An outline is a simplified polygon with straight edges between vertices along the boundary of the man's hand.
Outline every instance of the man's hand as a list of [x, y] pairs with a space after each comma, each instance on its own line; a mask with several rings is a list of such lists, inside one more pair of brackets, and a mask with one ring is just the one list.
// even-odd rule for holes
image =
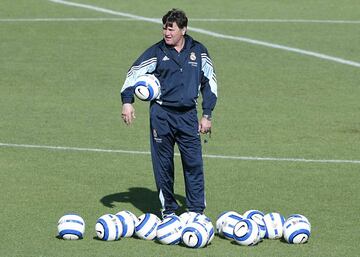
[[124, 122], [128, 125], [130, 125], [133, 121], [135, 118], [135, 110], [132, 104], [128, 103], [124, 103], [122, 107], [122, 118]]
[[208, 119], [204, 117], [202, 117], [199, 123], [199, 131], [203, 134], [209, 133], [211, 129], [211, 124], [212, 126], [211, 120]]

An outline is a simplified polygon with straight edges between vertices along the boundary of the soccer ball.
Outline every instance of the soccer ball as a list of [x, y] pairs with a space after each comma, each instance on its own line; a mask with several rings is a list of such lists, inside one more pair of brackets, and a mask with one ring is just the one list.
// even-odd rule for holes
[[212, 223], [210, 218], [203, 214], [199, 214], [194, 217], [193, 221], [198, 222], [204, 225], [206, 228], [208, 232], [208, 239], [207, 244], [210, 244], [211, 242], [214, 238], [215, 233], [214, 231], [214, 227]]
[[309, 220], [303, 215], [299, 214], [290, 214], [292, 215], [288, 216], [287, 220], [289, 220], [295, 218], [304, 220], [310, 224]]
[[158, 224], [160, 224], [161, 220], [154, 214], [150, 213], [146, 213], [139, 216], [138, 221], [135, 228], [135, 234], [141, 239], [147, 240], [151, 240], [155, 239]]
[[123, 227], [122, 223], [119, 218], [115, 215], [109, 214], [105, 214], [98, 219], [95, 226], [96, 233], [98, 238], [105, 241], [112, 241], [119, 240], [123, 231]]
[[204, 214], [199, 214], [199, 213], [195, 216], [194, 217], [192, 221], [195, 221], [205, 223], [211, 222], [210, 218], [209, 218]]
[[255, 245], [261, 240], [259, 227], [255, 221], [251, 219], [244, 219], [235, 224], [234, 228], [233, 237], [236, 243], [246, 246], [251, 246]]
[[73, 240], [82, 239], [85, 229], [85, 223], [83, 219], [83, 218], [76, 214], [66, 214], [59, 219], [57, 227], [58, 229], [58, 234], [60, 238], [68, 240]]
[[249, 210], [247, 211], [243, 214], [244, 218], [251, 219], [262, 219], [264, 217], [264, 213], [258, 210]]
[[288, 243], [293, 244], [302, 244], [308, 241], [311, 231], [311, 226], [307, 219], [308, 218], [292, 217], [287, 220], [284, 224], [283, 229], [283, 234], [284, 238]]
[[243, 220], [243, 216], [234, 214], [232, 214], [226, 217], [221, 230], [221, 235], [227, 239], [232, 240], [233, 240], [234, 235], [233, 234], [235, 225], [240, 221]]
[[151, 101], [155, 99], [159, 96], [160, 92], [160, 83], [159, 81], [154, 75], [150, 74], [144, 74], [146, 75], [139, 76], [136, 80], [134, 86], [134, 90], [135, 94], [140, 100], [145, 101]]
[[199, 215], [198, 213], [189, 211], [190, 212], [185, 212], [180, 215], [179, 217], [184, 226], [189, 223], [193, 222], [195, 218], [195, 217]]
[[161, 221], [159, 225], [157, 226], [156, 237], [158, 241], [162, 244], [171, 245], [178, 244], [181, 240], [182, 227], [182, 223], [179, 217], [175, 215], [170, 215], [172, 216], [167, 217]]
[[285, 218], [280, 214], [275, 212], [274, 212], [264, 215], [263, 220], [265, 224], [266, 228], [266, 231], [265, 238], [272, 239], [278, 239], [282, 237], [283, 235], [283, 226], [285, 222]]
[[243, 217], [238, 213], [234, 211], [224, 211], [217, 217], [216, 224], [216, 230], [219, 235], [223, 237], [222, 229], [224, 224], [227, 217], [231, 215], [235, 215], [241, 218]]
[[181, 236], [183, 244], [191, 248], [201, 248], [207, 245], [208, 239], [208, 232], [205, 226], [202, 224], [198, 222], [191, 222], [186, 225], [183, 230]]
[[135, 224], [137, 220], [137, 217], [132, 213], [129, 211], [125, 210], [117, 213], [116, 214], [116, 215], [120, 220], [122, 223], [123, 227], [123, 231], [121, 235], [121, 237], [129, 237], [133, 236], [135, 229]]
[[264, 213], [258, 210], [248, 210], [243, 214], [244, 218], [251, 219], [255, 221], [258, 225], [260, 230], [260, 237], [263, 238], [265, 237], [266, 232], [266, 228], [265, 223], [263, 219], [264, 215]]

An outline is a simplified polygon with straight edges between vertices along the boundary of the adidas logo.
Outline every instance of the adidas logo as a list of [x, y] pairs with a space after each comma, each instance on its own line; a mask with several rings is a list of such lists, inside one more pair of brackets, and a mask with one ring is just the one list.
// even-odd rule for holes
[[164, 56], [162, 60], [162, 61], [166, 61], [171, 60], [166, 56]]

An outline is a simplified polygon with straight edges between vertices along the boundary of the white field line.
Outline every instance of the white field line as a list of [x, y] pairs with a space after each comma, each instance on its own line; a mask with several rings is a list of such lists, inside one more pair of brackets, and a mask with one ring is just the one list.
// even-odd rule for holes
[[191, 18], [190, 21], [211, 22], [233, 22], [254, 23], [320, 23], [339, 24], [360, 24], [360, 20], [325, 20], [303, 19], [246, 19], [226, 18]]
[[[206, 22], [228, 22], [251, 23], [307, 23], [340, 24], [360, 24], [360, 21], [356, 20], [317, 20], [295, 19], [245, 19], [223, 18], [190, 18], [189, 21]], [[140, 21], [133, 18], [107, 18], [103, 17], [91, 18], [86, 17], [80, 18], [70, 17], [68, 18], [6, 18], [0, 19], [0, 22], [60, 22], [65, 21], [63, 22], [70, 21], [96, 21], [94, 22], [101, 21]]]
[[[360, 160], [336, 160], [328, 159], [330, 160], [320, 159], [314, 159], [292, 158], [287, 158], [265, 157], [238, 156], [215, 155], [205, 154], [202, 157], [207, 158], [223, 159], [234, 160], [259, 161], [292, 162], [315, 163], [331, 163], [346, 164], [344, 163], [353, 164], [360, 164]], [[21, 148], [28, 148], [48, 150], [73, 151], [95, 152], [102, 153], [114, 153], [131, 154], [146, 155], [150, 155], [150, 151], [142, 151], [120, 150], [111, 149], [89, 148], [70, 147], [62, 146], [36, 145], [26, 144], [1, 143], [0, 143], [0, 147]], [[177, 153], [174, 155], [179, 156], [179, 154]]]
[[[327, 55], [297, 48], [289, 47], [277, 44], [252, 39], [243, 37], [232, 36], [218, 33], [198, 28], [192, 27], [188, 27], [188, 30], [215, 37], [220, 38], [234, 40], [267, 47], [273, 48], [296, 53], [303, 55], [310, 56], [351, 66], [360, 68], [360, 63], [353, 61]], [[88, 9], [104, 13], [130, 18], [153, 23], [161, 24], [161, 21], [159, 19], [149, 18], [145, 17], [122, 12], [115, 11], [91, 5], [83, 4], [61, 0], [49, 0], [49, 1], [70, 6]]]
[[0, 22], [63, 22], [72, 21], [70, 22], [79, 21], [126, 21], [140, 21], [135, 19], [129, 18], [80, 18], [70, 17], [68, 18], [16, 18], [0, 19]]

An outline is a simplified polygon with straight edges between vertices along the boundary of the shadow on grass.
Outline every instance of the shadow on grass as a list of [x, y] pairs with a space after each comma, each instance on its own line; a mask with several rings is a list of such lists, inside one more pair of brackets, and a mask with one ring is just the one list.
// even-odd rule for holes
[[[143, 213], [147, 213], [148, 212], [156, 214], [161, 216], [160, 209], [161, 208], [159, 199], [157, 191], [153, 191], [147, 188], [139, 187], [132, 187], [125, 192], [121, 192], [107, 195], [100, 199], [100, 202], [105, 206], [113, 209], [116, 205], [116, 203], [130, 203], [136, 208]], [[179, 206], [178, 212], [181, 213], [185, 211], [185, 197], [179, 195], [175, 195], [180, 207]]]
[[[281, 237], [279, 241], [282, 243], [287, 244], [292, 244], [288, 242], [283, 238], [285, 237], [282, 237], [282, 239]], [[307, 240], [307, 237], [303, 237], [301, 241], [302, 243], [300, 244], [307, 244], [308, 242], [309, 241], [302, 242], [303, 240]]]
[[76, 239], [71, 239], [73, 240], [67, 239], [65, 239], [60, 236], [61, 235], [56, 235], [55, 238], [60, 240], [69, 241], [78, 241], [83, 240], [83, 237]]

